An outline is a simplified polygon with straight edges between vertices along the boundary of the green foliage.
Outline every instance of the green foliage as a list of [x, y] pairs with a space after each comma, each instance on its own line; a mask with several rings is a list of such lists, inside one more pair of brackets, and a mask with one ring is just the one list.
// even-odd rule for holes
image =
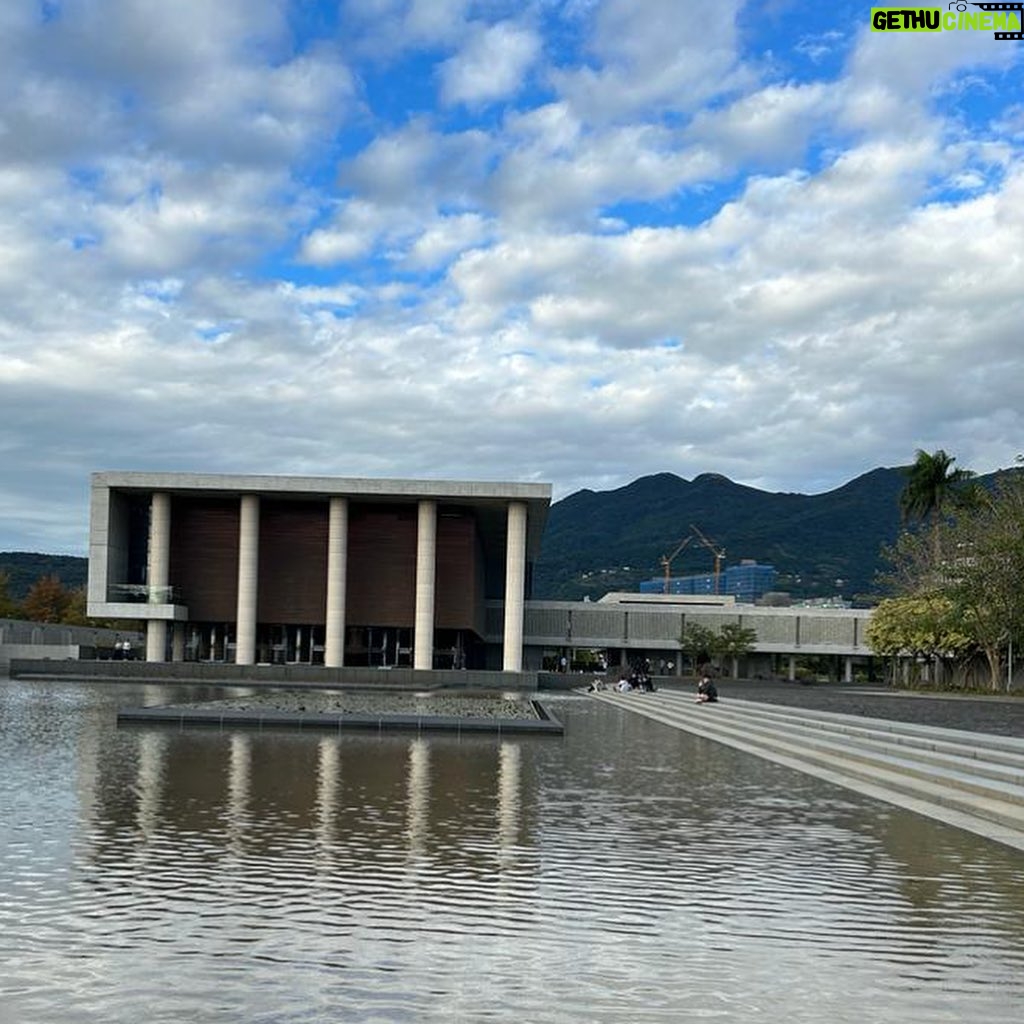
[[680, 637], [679, 641], [682, 652], [695, 664], [702, 655], [708, 655], [714, 652], [717, 639], [717, 635], [714, 630], [697, 623], [689, 623], [684, 628]]
[[[610, 590], [635, 590], [641, 580], [662, 577], [661, 556], [672, 550], [695, 522], [728, 551], [728, 565], [746, 557], [774, 565], [780, 573], [780, 588], [802, 596], [867, 595], [874, 589], [874, 579], [880, 567], [879, 545], [896, 541], [900, 525], [898, 502], [905, 480], [902, 468], [874, 470], [829, 493], [810, 495], [764, 492], [709, 473], [689, 481], [667, 473], [641, 478], [622, 488], [607, 492], [580, 491], [552, 505], [541, 552], [534, 570], [533, 597], [548, 599], [598, 598]], [[673, 574], [711, 573], [715, 561], [708, 550], [692, 544], [673, 561]]]
[[679, 643], [682, 650], [696, 668], [701, 658], [711, 655], [718, 657], [729, 657], [735, 660], [753, 650], [757, 637], [756, 630], [733, 623], [724, 624], [717, 631], [697, 623], [690, 623], [685, 626], [679, 639]]
[[757, 634], [754, 629], [731, 623], [722, 626], [715, 640], [715, 653], [724, 656], [735, 658], [748, 654], [752, 651], [757, 640]]
[[20, 610], [16, 602], [10, 597], [9, 590], [9, 577], [7, 573], [0, 571], [0, 618], [17, 618], [20, 614]]
[[[959, 494], [965, 491], [964, 485], [975, 476], [970, 470], [952, 468], [956, 459], [940, 449], [932, 454], [918, 448], [914, 464], [906, 472], [907, 482], [900, 499], [900, 506], [904, 520], [935, 521], [942, 517], [951, 506], [957, 506]], [[969, 494], [973, 497], [977, 493], [972, 490]]]
[[[974, 493], [971, 503], [961, 503], [954, 514], [933, 518], [930, 536], [905, 535], [887, 553], [894, 566], [889, 580], [901, 601], [895, 607], [884, 604], [876, 612], [868, 639], [878, 652], [956, 650], [962, 658], [970, 646], [983, 653], [988, 663], [990, 687], [1000, 688], [1003, 675], [1003, 653], [1011, 641], [1019, 643], [1024, 636], [1024, 472], [1014, 471], [1000, 475], [991, 491]], [[968, 637], [969, 645], [950, 644], [950, 637]]]
[[25, 552], [0, 552], [0, 571], [8, 575], [8, 593], [15, 602], [23, 601], [31, 586], [43, 577], [52, 575], [60, 578], [64, 585], [72, 589], [84, 586], [87, 580], [88, 559], [82, 557], [65, 555], [53, 555]]
[[952, 601], [942, 593], [885, 599], [876, 608], [866, 629], [866, 640], [875, 653], [884, 657], [904, 656], [953, 658], [960, 659], [973, 654], [978, 646], [964, 626]]

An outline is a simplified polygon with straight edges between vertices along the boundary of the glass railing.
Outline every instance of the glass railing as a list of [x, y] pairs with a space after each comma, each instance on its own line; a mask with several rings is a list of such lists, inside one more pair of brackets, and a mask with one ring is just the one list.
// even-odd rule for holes
[[176, 588], [169, 586], [152, 586], [145, 584], [136, 584], [123, 583], [109, 585], [109, 601], [123, 603], [166, 604], [182, 604], [181, 592]]

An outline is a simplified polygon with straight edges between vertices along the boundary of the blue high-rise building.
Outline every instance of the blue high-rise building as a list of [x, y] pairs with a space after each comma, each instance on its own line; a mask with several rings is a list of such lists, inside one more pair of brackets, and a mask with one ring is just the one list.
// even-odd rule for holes
[[[744, 560], [738, 564], [726, 568], [719, 577], [717, 594], [734, 596], [738, 603], [754, 603], [766, 593], [775, 589], [778, 572], [773, 566], [759, 563], [754, 560]], [[707, 595], [716, 593], [716, 582], [713, 573], [673, 577], [669, 579], [668, 593], [679, 595]], [[641, 582], [640, 593], [656, 594], [665, 592], [665, 582], [662, 577]]]

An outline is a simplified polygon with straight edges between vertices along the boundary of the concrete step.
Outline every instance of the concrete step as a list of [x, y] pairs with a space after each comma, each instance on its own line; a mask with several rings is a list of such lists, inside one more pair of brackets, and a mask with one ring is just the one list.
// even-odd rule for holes
[[[1024, 743], [1019, 743], [1020, 752], [1014, 750], [1015, 739], [978, 734], [941, 730], [946, 735], [953, 733], [958, 738], [954, 742], [922, 732], [922, 727], [912, 726], [912, 731], [905, 734], [899, 729], [900, 723], [880, 723], [881, 727], [873, 727], [874, 720], [843, 716], [844, 721], [818, 721], [809, 715], [789, 716], [753, 703], [741, 707], [731, 702], [714, 708], [721, 719], [732, 723], [743, 722], [746, 729], [787, 737], [800, 735], [811, 748], [848, 750], [851, 756], [869, 751], [882, 755], [886, 762], [900, 762], [909, 770], [915, 770], [917, 765], [926, 766], [926, 772], [947, 770], [954, 773], [954, 780], [960, 776], [987, 779], [1008, 785], [1008, 798], [1015, 800], [1024, 797]], [[1001, 739], [1006, 741], [1000, 750], [998, 743]]]
[[[737, 700], [723, 702], [732, 711], [747, 710], [763, 718], [773, 717], [790, 722], [802, 722], [811, 728], [854, 735], [883, 737], [898, 745], [946, 752], [969, 758], [983, 758], [991, 762], [1024, 767], [1024, 739], [991, 734], [984, 734], [896, 721]], [[659, 691], [658, 696], [689, 703], [693, 699], [676, 691]], [[984, 743], [979, 743], [979, 735], [984, 735]]]
[[750, 743], [756, 741], [795, 757], [834, 768], [840, 767], [860, 777], [885, 778], [890, 785], [898, 785], [903, 792], [926, 793], [933, 799], [941, 792], [943, 803], [965, 809], [983, 806], [1004, 823], [1024, 823], [1024, 785], [1016, 772], [1005, 775], [1001, 766], [989, 766], [980, 760], [952, 762], [948, 759], [936, 761], [904, 756], [902, 748], [886, 748], [877, 742], [825, 739], [812, 731], [778, 725], [770, 727], [751, 722], [722, 716], [710, 726], [716, 737], [723, 739], [730, 737]]
[[[1024, 850], [1024, 783], [1017, 760], [1019, 740], [968, 733], [797, 709], [799, 714], [790, 714], [788, 708], [732, 701], [709, 706], [695, 704], [691, 697], [670, 690], [649, 694], [590, 694], [596, 698], [672, 726], [689, 731], [885, 800]], [[992, 739], [994, 748], [992, 761], [987, 749]]]

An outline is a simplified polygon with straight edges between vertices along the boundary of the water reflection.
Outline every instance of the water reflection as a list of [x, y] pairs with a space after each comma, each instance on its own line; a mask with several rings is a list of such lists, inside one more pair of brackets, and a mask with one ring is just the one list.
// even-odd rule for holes
[[568, 697], [558, 702], [569, 729], [564, 740], [191, 731], [114, 727], [115, 706], [138, 702], [138, 691], [9, 684], [0, 694], [0, 957], [4, 967], [0, 1022], [133, 1021], [141, 1015], [202, 1022], [229, 1019], [280, 1021], [387, 1020], [674, 1021], [713, 1016], [729, 1021], [1016, 1021], [1024, 993], [1024, 874], [1019, 853], [606, 706]]

